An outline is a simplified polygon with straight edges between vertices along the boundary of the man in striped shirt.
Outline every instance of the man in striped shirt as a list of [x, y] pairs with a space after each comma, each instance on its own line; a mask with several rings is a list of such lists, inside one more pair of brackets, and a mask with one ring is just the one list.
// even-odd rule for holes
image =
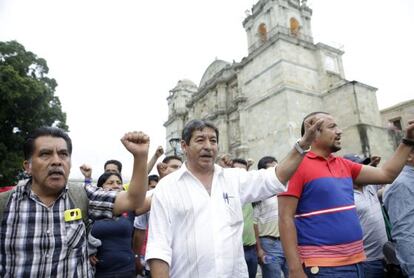
[[288, 263], [290, 277], [320, 277], [361, 277], [362, 273], [360, 264], [365, 258], [363, 247], [361, 226], [356, 212], [353, 195], [353, 184], [382, 184], [392, 182], [401, 170], [414, 144], [414, 121], [409, 122], [405, 138], [397, 149], [394, 155], [380, 168], [355, 163], [331, 154], [341, 149], [341, 137], [342, 131], [337, 125], [334, 118], [326, 112], [314, 112], [307, 116], [303, 121], [317, 121], [323, 118], [323, 123], [316, 138], [311, 145], [312, 150], [307, 153], [297, 170], [290, 180], [286, 192], [279, 195], [279, 224], [282, 243]]
[[[75, 208], [75, 203], [70, 194], [70, 190], [67, 182], [71, 166], [72, 143], [68, 135], [61, 129], [50, 127], [43, 127], [36, 130], [27, 140], [24, 147], [25, 159], [24, 164], [25, 170], [32, 176], [29, 180], [17, 186], [5, 206], [0, 229], [0, 277], [88, 277], [88, 261], [86, 249], [86, 230], [79, 208]], [[129, 191], [125, 192], [104, 191], [90, 185], [85, 186], [88, 206], [88, 213], [96, 218], [118, 215], [125, 211], [130, 211], [140, 207], [144, 200], [147, 188], [146, 165], [149, 143], [149, 137], [141, 132], [132, 132], [124, 135], [121, 140], [126, 149], [134, 156], [133, 174]]]

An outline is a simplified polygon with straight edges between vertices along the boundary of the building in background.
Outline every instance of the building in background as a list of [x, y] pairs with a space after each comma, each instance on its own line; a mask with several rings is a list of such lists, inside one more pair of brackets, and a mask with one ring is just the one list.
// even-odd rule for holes
[[403, 132], [406, 128], [409, 120], [414, 118], [414, 99], [405, 101], [384, 109], [380, 111], [381, 116], [383, 124], [383, 126], [387, 127], [388, 131], [390, 135], [394, 135], [394, 147], [396, 147], [400, 142], [403, 136]]
[[[342, 137], [343, 147], [342, 153], [359, 153], [367, 156], [374, 154], [387, 158], [393, 151], [393, 138], [383, 125], [376, 99], [376, 88], [358, 81], [350, 81], [346, 79], [342, 61], [343, 50], [321, 43], [313, 43], [311, 21], [312, 11], [303, 0], [259, 0], [253, 7], [243, 22], [247, 37], [248, 55], [239, 62], [213, 61], [207, 68], [198, 86], [190, 80], [180, 80], [170, 93], [167, 99], [169, 108], [168, 120], [164, 123], [167, 142], [175, 138], [179, 138], [183, 127], [188, 120], [195, 118], [207, 119], [216, 124], [220, 132], [219, 148], [221, 153], [229, 153], [236, 157], [252, 158], [256, 161], [264, 155], [285, 156], [300, 135], [300, 124], [305, 115], [314, 111], [326, 111], [335, 116], [344, 133]], [[173, 153], [172, 148], [167, 147], [167, 154]]]

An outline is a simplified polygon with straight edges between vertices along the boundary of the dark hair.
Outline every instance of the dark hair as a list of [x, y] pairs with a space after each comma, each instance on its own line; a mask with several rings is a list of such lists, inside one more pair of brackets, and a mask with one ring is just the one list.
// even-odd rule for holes
[[248, 164], [246, 160], [241, 158], [234, 158], [236, 159], [232, 159], [232, 167], [234, 167], [234, 164], [237, 163], [245, 165], [247, 169]]
[[197, 131], [201, 131], [205, 128], [210, 128], [214, 130], [216, 134], [217, 141], [218, 143], [219, 137], [219, 132], [216, 126], [212, 123], [204, 120], [199, 120], [195, 119], [188, 122], [187, 123], [182, 131], [182, 140], [184, 140], [187, 145], [189, 145], [194, 131], [199, 130]]
[[157, 175], [149, 175], [148, 178], [148, 183], [150, 183], [150, 181], [154, 181], [159, 182], [159, 176]]
[[275, 162], [277, 163], [278, 162], [276, 158], [272, 156], [266, 156], [262, 157], [259, 161], [257, 166], [259, 170], [261, 169], [265, 169], [267, 168], [267, 164]]
[[106, 161], [104, 165], [104, 170], [108, 164], [112, 164], [116, 165], [120, 173], [122, 172], [122, 163], [120, 161], [116, 160], [110, 160]]
[[25, 160], [29, 160], [32, 156], [34, 151], [35, 140], [40, 137], [47, 136], [64, 139], [67, 145], [68, 151], [71, 156], [72, 152], [72, 143], [70, 138], [67, 133], [63, 130], [59, 128], [55, 127], [49, 127], [45, 126], [36, 129], [27, 137], [23, 147], [24, 155]]
[[329, 113], [321, 111], [315, 111], [317, 112], [313, 112], [305, 116], [302, 122], [301, 127], [301, 136], [303, 136], [305, 132], [305, 128], [304, 124], [305, 122], [308, 118], [313, 116], [317, 114], [321, 114], [330, 115]]
[[114, 175], [118, 177], [121, 181], [122, 184], [122, 178], [120, 174], [112, 172], [106, 172], [102, 174], [98, 179], [97, 183], [97, 187], [102, 187], [105, 182], [112, 176]]
[[162, 163], [167, 163], [171, 160], [179, 160], [177, 161], [183, 162], [181, 157], [174, 155], [169, 155], [171, 156], [166, 156], [162, 161]]

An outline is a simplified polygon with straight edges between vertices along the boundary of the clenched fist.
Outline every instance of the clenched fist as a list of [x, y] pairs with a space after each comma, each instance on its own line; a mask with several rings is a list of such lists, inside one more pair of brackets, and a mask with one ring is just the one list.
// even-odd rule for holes
[[168, 175], [168, 168], [167, 164], [161, 162], [157, 164], [157, 169], [159, 176], [161, 179], [167, 175]]
[[133, 132], [129, 132], [124, 135], [121, 139], [122, 144], [123, 144], [128, 151], [136, 157], [145, 157], [148, 155], [150, 140], [149, 136], [144, 133], [140, 131], [139, 132], [135, 131]]
[[162, 146], [158, 146], [155, 153], [155, 155], [158, 159], [163, 153], [164, 155], [164, 150]]
[[91, 178], [92, 173], [92, 169], [89, 165], [85, 164], [84, 164], [80, 166], [80, 170], [84, 177], [87, 178]]

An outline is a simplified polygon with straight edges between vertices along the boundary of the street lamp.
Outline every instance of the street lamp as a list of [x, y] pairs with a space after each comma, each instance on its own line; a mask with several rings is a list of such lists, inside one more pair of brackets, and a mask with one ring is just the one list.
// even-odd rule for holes
[[169, 139], [169, 143], [172, 148], [174, 152], [174, 155], [177, 156], [177, 149], [179, 145], [180, 139], [181, 138], [172, 137], [174, 138]]

